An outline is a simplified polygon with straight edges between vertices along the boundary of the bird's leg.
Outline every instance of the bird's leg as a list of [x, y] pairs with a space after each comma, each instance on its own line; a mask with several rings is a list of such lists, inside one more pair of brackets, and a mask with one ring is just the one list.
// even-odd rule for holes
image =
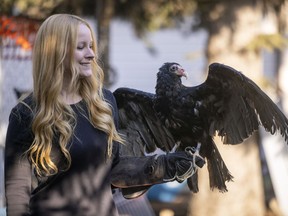
[[180, 141], [176, 142], [174, 146], [171, 150], [170, 153], [172, 153], [176, 152], [176, 151], [180, 144]]
[[[180, 142], [176, 142], [174, 146], [171, 150], [171, 151], [168, 152], [170, 153], [175, 153], [180, 144]], [[162, 151], [164, 150], [159, 149], [155, 151], [156, 153], [156, 158], [160, 155], [167, 154], [167, 152]]]
[[198, 157], [204, 161], [205, 161], [203, 157], [199, 154], [201, 146], [201, 143], [199, 142], [198, 141], [196, 149], [195, 147], [190, 147], [190, 146], [185, 148], [185, 151], [189, 153], [193, 156], [193, 165], [195, 168], [195, 173], [197, 169], [200, 168], [201, 168], [201, 167], [197, 165], [196, 160], [197, 156]]
[[[144, 147], [145, 156], [154, 156], [154, 154], [156, 159], [161, 155], [165, 155], [168, 153], [164, 151], [159, 148], [156, 148], [156, 150], [154, 152], [148, 153], [147, 154], [146, 147]], [[174, 146], [169, 153], [175, 153], [180, 144], [180, 140], [179, 142], [176, 142]]]
[[161, 155], [165, 155], [167, 153], [165, 152], [159, 148], [155, 148], [157, 149], [153, 152], [149, 153], [148, 154], [145, 150], [144, 153], [145, 151], [145, 156], [152, 156], [156, 155], [156, 158]]

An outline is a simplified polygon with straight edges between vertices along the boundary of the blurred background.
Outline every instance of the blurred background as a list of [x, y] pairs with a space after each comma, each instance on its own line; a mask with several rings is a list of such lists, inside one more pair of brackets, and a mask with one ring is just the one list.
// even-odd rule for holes
[[[188, 72], [189, 80], [183, 80], [184, 84], [190, 86], [202, 83], [206, 78], [208, 65], [213, 62], [220, 62], [231, 66], [241, 71], [258, 84], [288, 116], [288, 29], [288, 0], [159, 0], [82, 0], [0, 0], [0, 206], [3, 210], [5, 206], [3, 151], [5, 147], [5, 137], [10, 110], [17, 102], [17, 93], [32, 90], [31, 50], [36, 32], [43, 20], [53, 13], [72, 13], [87, 19], [94, 29], [98, 42], [98, 48], [102, 66], [105, 73], [105, 86], [112, 91], [119, 87], [129, 87], [153, 93], [156, 82], [156, 74], [163, 63], [171, 61], [180, 63]], [[236, 146], [218, 145], [222, 156], [234, 178], [234, 182], [228, 183], [228, 193], [209, 190], [207, 170], [199, 172], [199, 193], [191, 194], [185, 184], [171, 183], [154, 186], [142, 197], [131, 201], [124, 200], [119, 196], [114, 196], [121, 215], [208, 216], [288, 216], [288, 147], [279, 135], [272, 136], [261, 130], [242, 144]]]

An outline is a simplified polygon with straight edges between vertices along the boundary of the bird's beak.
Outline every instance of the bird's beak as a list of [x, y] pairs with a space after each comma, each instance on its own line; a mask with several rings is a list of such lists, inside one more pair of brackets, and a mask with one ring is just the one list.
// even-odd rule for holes
[[181, 67], [179, 67], [176, 73], [178, 74], [176, 75], [183, 77], [183, 76], [187, 79], [188, 79], [188, 75], [185, 70]]

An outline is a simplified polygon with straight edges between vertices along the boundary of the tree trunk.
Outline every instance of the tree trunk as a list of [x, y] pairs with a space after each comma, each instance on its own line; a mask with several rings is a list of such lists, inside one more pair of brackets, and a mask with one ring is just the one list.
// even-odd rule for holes
[[[287, 186], [288, 176], [288, 153], [287, 144], [279, 134], [276, 136], [264, 136], [263, 141], [263, 148], [267, 158], [267, 164], [269, 168], [270, 173], [273, 186], [277, 200], [276, 203], [274, 198], [274, 200], [270, 200], [269, 205], [274, 212], [279, 212], [279, 215], [288, 215], [288, 208], [287, 204], [288, 190]], [[288, 59], [288, 51], [287, 46], [286, 48], [278, 49], [274, 49], [275, 60], [275, 64], [274, 71], [275, 75], [273, 78], [273, 82], [276, 83], [277, 88], [274, 94], [276, 93], [275, 97], [278, 104], [283, 111], [287, 117], [288, 111], [288, 90], [287, 86], [288, 74], [288, 65], [286, 59]], [[268, 32], [273, 34], [277, 33], [282, 35], [284, 37], [287, 30], [288, 22], [287, 17], [288, 2], [286, 2], [283, 4], [274, 11], [270, 12], [270, 21], [275, 23], [274, 25], [275, 27], [273, 32]]]
[[97, 26], [98, 51], [100, 62], [105, 75], [104, 84], [108, 88], [113, 82], [111, 75], [111, 69], [109, 61], [110, 53], [109, 54], [110, 48], [110, 23], [112, 19], [114, 11], [114, 1], [112, 0], [97, 0], [96, 8]]
[[[215, 138], [219, 150], [228, 168], [234, 177], [234, 181], [227, 184], [228, 188], [228, 192], [224, 193], [220, 193], [216, 190], [210, 191], [208, 180], [208, 172], [203, 169], [199, 171], [199, 193], [192, 196], [189, 216], [202, 216], [206, 215], [221, 216], [253, 216], [257, 215], [261, 216], [265, 215], [265, 209], [260, 159], [257, 136], [253, 136], [247, 140], [244, 144], [236, 145], [223, 145], [219, 139]], [[223, 63], [233, 67], [241, 71], [253, 80], [257, 81], [261, 75], [262, 65], [260, 54], [245, 49], [246, 45], [261, 31], [261, 21], [262, 15], [261, 6], [250, 0], [244, 0], [240, 1], [225, 1], [225, 3], [218, 3], [214, 9], [207, 14], [212, 19], [207, 28], [209, 35], [207, 47], [207, 57], [208, 63], [217, 62]]]
[[[283, 139], [279, 140], [278, 138], [278, 140], [280, 146], [280, 150], [276, 152], [273, 156], [276, 157], [279, 162], [280, 167], [273, 163], [273, 160], [271, 160], [271, 166], [275, 165], [274, 166], [275, 170], [274, 168], [275, 175], [272, 176], [272, 180], [275, 185], [275, 192], [278, 199], [279, 205], [284, 215], [288, 215], [287, 197], [288, 193], [287, 183], [288, 177], [288, 173], [287, 169], [288, 165], [288, 158], [287, 143], [283, 142]], [[287, 84], [288, 76], [287, 70], [288, 72], [288, 63], [287, 61], [283, 61], [282, 60], [281, 65], [279, 72], [279, 87], [281, 90], [281, 100], [283, 108], [283, 112], [288, 116], [288, 88]], [[285, 52], [284, 52], [282, 57], [286, 59], [288, 59], [288, 49], [286, 48]], [[279, 157], [279, 152], [281, 152], [281, 153]], [[281, 177], [281, 179], [278, 178]]]

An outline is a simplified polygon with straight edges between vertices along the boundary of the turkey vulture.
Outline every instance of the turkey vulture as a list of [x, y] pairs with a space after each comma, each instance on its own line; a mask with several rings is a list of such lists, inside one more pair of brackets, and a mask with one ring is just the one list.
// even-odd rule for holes
[[[182, 84], [181, 77], [186, 76], [184, 69], [177, 63], [165, 63], [159, 70], [157, 74], [156, 93], [154, 94], [128, 88], [120, 88], [113, 92], [119, 109], [119, 131], [124, 135], [127, 142], [126, 146], [123, 150], [123, 154], [141, 156], [159, 149], [169, 153], [176, 145], [176, 151], [191, 148], [200, 150], [200, 155], [207, 160], [207, 164], [211, 189], [216, 188], [223, 192], [227, 191], [226, 182], [233, 178], [226, 166], [213, 140], [213, 136], [217, 134], [221, 137], [224, 144], [239, 144], [247, 138], [262, 125], [265, 130], [273, 134], [278, 130], [288, 143], [288, 120], [273, 101], [251, 80], [240, 72], [226, 65], [214, 63], [209, 66], [209, 73], [206, 81], [197, 86], [187, 87]], [[198, 192], [198, 179], [197, 173], [186, 181], [191, 191]]]

